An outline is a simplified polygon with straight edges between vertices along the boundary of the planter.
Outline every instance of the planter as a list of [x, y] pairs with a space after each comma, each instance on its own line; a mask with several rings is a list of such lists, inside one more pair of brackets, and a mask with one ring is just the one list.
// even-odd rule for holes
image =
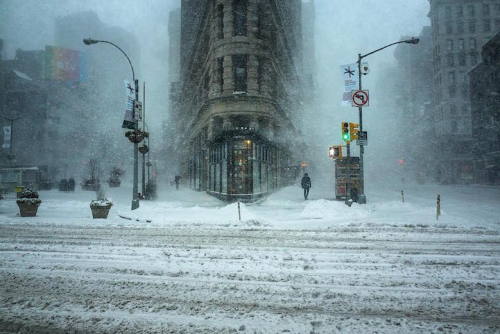
[[19, 206], [20, 214], [21, 217], [32, 217], [36, 216], [37, 210], [41, 202], [41, 200], [37, 198], [24, 198], [16, 200], [17, 205]]
[[91, 202], [90, 206], [92, 213], [93, 218], [96, 219], [107, 219], [108, 214], [110, 209], [112, 205], [112, 203], [106, 200], [102, 201], [97, 200], [96, 202], [95, 200]]

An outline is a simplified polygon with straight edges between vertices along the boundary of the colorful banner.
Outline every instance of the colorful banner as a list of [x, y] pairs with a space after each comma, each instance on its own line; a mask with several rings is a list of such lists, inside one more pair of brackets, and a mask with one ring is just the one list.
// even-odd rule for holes
[[2, 146], [3, 149], [9, 149], [11, 145], [11, 127], [10, 125], [8, 126], [4, 126], [3, 129], [4, 134], [4, 138]]
[[54, 46], [46, 46], [45, 51], [45, 79], [50, 80], [65, 81], [74, 82], [85, 81], [87, 76], [86, 69], [86, 58], [83, 53], [78, 51]]
[[124, 120], [122, 124], [122, 128], [131, 129], [135, 129], [134, 108], [135, 92], [130, 82], [126, 81], [124, 81], [126, 89], [127, 99], [125, 113]]

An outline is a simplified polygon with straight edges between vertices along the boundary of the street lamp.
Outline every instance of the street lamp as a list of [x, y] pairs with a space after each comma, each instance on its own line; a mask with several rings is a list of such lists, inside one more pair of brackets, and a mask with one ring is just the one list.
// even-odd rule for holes
[[[358, 62], [357, 60], [358, 68], [359, 86], [359, 90], [362, 90], [362, 82], [361, 63], [363, 59], [373, 54], [391, 46], [402, 43], [411, 44], [415, 45], [419, 43], [419, 38], [412, 37], [411, 39], [402, 40], [392, 43], [368, 53], [363, 55], [358, 53]], [[363, 162], [364, 146], [364, 140], [359, 140], [360, 148], [360, 157], [359, 162], [360, 170], [361, 188], [361, 192], [358, 199], [358, 203], [362, 204], [366, 204], [366, 196], [364, 190], [364, 166]], [[359, 113], [359, 132], [361, 136], [363, 133], [362, 110], [362, 107], [360, 106], [358, 107]]]
[[[134, 163], [133, 186], [133, 194], [132, 198], [131, 209], [134, 210], [139, 207], [138, 188], [138, 142], [134, 142]], [[90, 45], [100, 43], [104, 43], [109, 44], [113, 46], [119, 50], [125, 56], [128, 61], [131, 68], [135, 89], [135, 102], [139, 102], [139, 92], [138, 81], [135, 77], [134, 69], [131, 61], [127, 54], [117, 45], [111, 42], [103, 40], [96, 40], [89, 38], [85, 38], [82, 42], [86, 45]], [[138, 121], [135, 116], [135, 109], [134, 112], [134, 130], [137, 131], [138, 129]]]

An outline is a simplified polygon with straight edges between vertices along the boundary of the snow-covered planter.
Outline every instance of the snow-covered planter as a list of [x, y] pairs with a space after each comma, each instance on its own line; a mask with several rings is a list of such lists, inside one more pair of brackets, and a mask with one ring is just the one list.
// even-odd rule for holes
[[22, 191], [19, 195], [19, 197], [16, 202], [19, 208], [21, 217], [32, 217], [36, 216], [37, 210], [41, 202], [38, 193], [29, 189]]
[[94, 219], [106, 219], [108, 215], [110, 209], [112, 205], [111, 201], [104, 199], [100, 199], [102, 200], [92, 200], [90, 204], [91, 212], [92, 210], [92, 215]]

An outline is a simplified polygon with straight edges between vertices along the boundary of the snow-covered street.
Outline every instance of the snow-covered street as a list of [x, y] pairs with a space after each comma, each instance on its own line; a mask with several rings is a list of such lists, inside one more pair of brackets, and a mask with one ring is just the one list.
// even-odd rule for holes
[[[312, 200], [302, 201], [300, 188], [289, 187], [261, 202], [242, 206], [242, 221], [238, 221], [237, 204], [227, 205], [204, 194], [185, 190], [161, 194], [157, 202], [141, 202], [141, 208], [131, 213], [127, 188], [110, 191], [114, 205], [107, 220], [93, 220], [88, 205], [95, 194], [91, 192], [62, 193], [57, 191], [41, 192], [42, 203], [36, 218], [16, 217], [17, 207], [13, 199], [0, 201], [0, 333], [277, 333], [439, 333], [497, 333], [500, 329], [500, 189], [493, 187], [463, 186], [412, 186], [407, 189], [404, 204], [398, 191], [377, 187], [371, 191], [368, 205], [347, 207], [341, 202], [326, 200], [328, 191], [311, 192]], [[437, 223], [435, 217], [435, 197], [438, 192], [442, 195], [443, 214]]]

